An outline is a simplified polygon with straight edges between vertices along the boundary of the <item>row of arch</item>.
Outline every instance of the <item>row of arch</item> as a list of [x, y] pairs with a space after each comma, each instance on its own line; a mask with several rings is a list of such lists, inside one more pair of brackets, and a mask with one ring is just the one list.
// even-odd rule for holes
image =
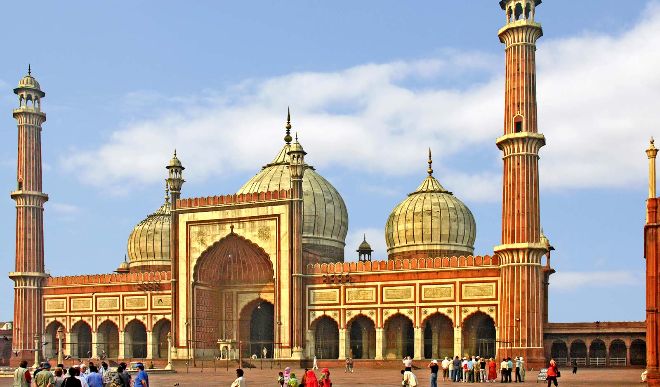
[[517, 2], [514, 7], [508, 7], [507, 12], [507, 22], [513, 22], [519, 20], [534, 20], [534, 7], [531, 2], [527, 2], [523, 9], [523, 2]]
[[551, 357], [557, 360], [561, 363], [569, 363], [574, 359], [581, 365], [592, 365], [597, 366], [614, 365], [646, 365], [646, 342], [641, 339], [632, 340], [629, 348], [624, 341], [620, 339], [616, 339], [611, 341], [608, 347], [604, 341], [600, 339], [593, 340], [588, 347], [583, 340], [578, 339], [571, 342], [569, 347], [564, 340], [556, 340], [552, 343], [551, 352]]
[[[151, 354], [153, 358], [167, 358], [168, 345], [167, 337], [171, 329], [171, 324], [169, 320], [163, 319], [157, 322], [153, 327], [152, 331], [148, 332], [144, 323], [136, 319], [126, 324], [123, 331], [119, 330], [118, 326], [110, 320], [105, 321], [97, 327], [95, 339], [90, 324], [82, 320], [75, 323], [71, 328], [70, 332], [66, 332], [64, 325], [57, 321], [53, 321], [46, 328], [45, 349], [45, 358], [57, 358], [58, 344], [57, 332], [60, 327], [64, 333], [68, 333], [62, 340], [64, 355], [76, 358], [90, 358], [95, 353], [97, 357], [110, 359], [125, 358], [133, 358], [144, 359], [149, 355], [148, 347], [149, 341], [147, 336], [151, 334], [153, 339]], [[121, 349], [120, 340], [123, 345], [123, 353], [119, 353]]]
[[[441, 358], [445, 356], [451, 357], [455, 355], [468, 354], [492, 357], [495, 356], [495, 324], [491, 317], [481, 312], [477, 312], [466, 319], [461, 330], [461, 353], [455, 353], [455, 346], [454, 327], [452, 321], [445, 315], [436, 313], [428, 317], [422, 325], [421, 353], [424, 358]], [[357, 359], [374, 359], [378, 357], [397, 359], [407, 356], [413, 357], [415, 352], [414, 322], [408, 317], [402, 314], [396, 314], [390, 317], [384, 324], [383, 333], [382, 354], [376, 354], [376, 329], [374, 321], [365, 315], [360, 314], [347, 323], [345, 343], [347, 346], [345, 355]], [[323, 316], [312, 322], [311, 329], [313, 333], [314, 356], [321, 359], [339, 359], [340, 351], [339, 328], [337, 322], [328, 316]]]

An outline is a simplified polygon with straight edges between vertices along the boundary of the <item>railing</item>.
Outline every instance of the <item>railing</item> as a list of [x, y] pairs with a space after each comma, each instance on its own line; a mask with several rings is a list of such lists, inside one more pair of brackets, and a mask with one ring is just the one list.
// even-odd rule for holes
[[606, 358], [602, 357], [593, 357], [589, 359], [589, 365], [593, 367], [605, 367], [606, 365]]
[[569, 358], [555, 358], [553, 359], [557, 362], [555, 363], [560, 366], [564, 366], [569, 364], [568, 359]]
[[627, 360], [624, 356], [624, 358], [612, 357], [614, 358], [610, 358], [610, 366], [627, 366]]
[[587, 364], [586, 358], [578, 358], [574, 357], [570, 359], [572, 360], [570, 361], [575, 361], [578, 366], [586, 366]]

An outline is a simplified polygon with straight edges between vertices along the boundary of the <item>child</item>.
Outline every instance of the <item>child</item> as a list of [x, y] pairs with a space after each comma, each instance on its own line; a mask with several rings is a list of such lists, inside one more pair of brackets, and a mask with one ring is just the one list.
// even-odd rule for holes
[[279, 372], [278, 375], [277, 381], [280, 386], [284, 386], [284, 377], [283, 372]]

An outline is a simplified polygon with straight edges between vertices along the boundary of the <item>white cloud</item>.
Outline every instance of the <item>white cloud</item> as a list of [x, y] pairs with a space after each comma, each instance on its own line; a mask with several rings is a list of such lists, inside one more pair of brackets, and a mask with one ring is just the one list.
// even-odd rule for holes
[[587, 288], [602, 287], [612, 289], [619, 287], [643, 286], [644, 282], [643, 273], [628, 271], [604, 271], [582, 272], [560, 271], [550, 277], [550, 286], [553, 291], [564, 292], [571, 292], [580, 288]]
[[81, 211], [80, 207], [71, 204], [56, 202], [51, 202], [47, 204], [49, 210], [51, 210], [55, 213], [66, 216], [70, 216], [77, 215]]
[[[446, 52], [437, 58], [362, 65], [336, 72], [315, 72], [295, 73], [264, 80], [249, 80], [224, 90], [209, 91], [197, 99], [161, 96], [145, 90], [127, 96], [127, 105], [144, 107], [151, 100], [167, 99], [169, 108], [158, 108], [158, 118], [139, 120], [117, 130], [98, 148], [79, 152], [62, 164], [78, 172], [84, 182], [108, 189], [160, 181], [164, 174], [164, 164], [176, 146], [186, 167], [187, 180], [204, 179], [229, 171], [254, 171], [273, 156], [281, 145], [284, 110], [287, 105], [292, 105], [294, 131], [298, 131], [311, 163], [321, 168], [330, 166], [390, 175], [417, 174], [424, 169], [425, 149], [431, 145], [441, 182], [460, 197], [481, 201], [500, 200], [499, 164], [477, 156], [492, 152], [495, 138], [501, 134], [503, 103], [503, 59], [470, 52]], [[587, 34], [568, 39], [542, 38], [538, 52], [538, 90], [540, 127], [549, 143], [541, 152], [541, 181], [545, 188], [621, 187], [643, 183], [645, 166], [643, 150], [649, 136], [660, 121], [660, 110], [654, 106], [660, 98], [660, 51], [650, 48], [660, 46], [660, 7], [652, 6], [635, 26], [619, 35]], [[470, 83], [475, 78], [486, 81]]]
[[369, 227], [367, 228], [361, 228], [354, 230], [351, 229], [346, 239], [345, 258], [346, 261], [357, 261], [358, 255], [356, 251], [365, 236], [367, 241], [371, 246], [374, 251], [372, 254], [372, 260], [387, 260], [387, 252], [384, 237], [384, 228]]

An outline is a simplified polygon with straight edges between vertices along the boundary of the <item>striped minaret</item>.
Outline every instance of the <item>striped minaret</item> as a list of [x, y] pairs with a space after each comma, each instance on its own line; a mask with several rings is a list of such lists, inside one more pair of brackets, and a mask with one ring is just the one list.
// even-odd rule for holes
[[544, 363], [543, 338], [543, 273], [540, 261], [548, 248], [541, 240], [539, 197], [538, 152], [545, 143], [545, 137], [538, 132], [537, 120], [535, 46], [537, 39], [543, 35], [541, 25], [534, 20], [535, 10], [542, 0], [501, 0], [500, 5], [506, 14], [507, 23], [498, 33], [501, 42], [505, 44], [506, 69], [504, 134], [496, 140], [497, 145], [503, 153], [503, 188], [502, 243], [494, 248], [500, 259], [500, 307], [498, 313], [498, 357], [523, 356], [529, 367], [538, 367]]
[[41, 127], [47, 116], [41, 110], [41, 100], [45, 95], [28, 67], [28, 74], [20, 80], [18, 87], [13, 90], [19, 99], [19, 107], [13, 110], [13, 116], [17, 121], [18, 129], [17, 188], [10, 196], [16, 203], [16, 242], [15, 271], [8, 275], [14, 282], [14, 314], [12, 348], [18, 355], [12, 357], [12, 363], [21, 359], [30, 360], [35, 359], [35, 343], [41, 342], [40, 338], [43, 333], [43, 315], [42, 282], [47, 276], [44, 272], [43, 207], [48, 197], [42, 190]]

